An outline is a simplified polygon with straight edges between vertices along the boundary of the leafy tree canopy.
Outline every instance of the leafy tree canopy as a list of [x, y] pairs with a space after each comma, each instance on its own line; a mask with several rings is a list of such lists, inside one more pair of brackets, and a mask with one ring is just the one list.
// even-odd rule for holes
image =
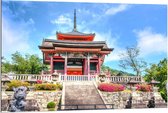
[[27, 54], [24, 56], [23, 56], [18, 52], [13, 53], [15, 54], [12, 54], [11, 60], [12, 58], [11, 64], [9, 61], [3, 60], [2, 65], [2, 73], [15, 72], [13, 73], [22, 74], [38, 74], [42, 71], [41, 70], [48, 68], [47, 67], [46, 65], [43, 65], [42, 60], [43, 59], [40, 59], [37, 55], [33, 55]]
[[167, 59], [165, 58], [162, 60], [157, 64], [152, 64], [150, 68], [148, 69], [146, 69], [146, 75], [144, 77], [147, 82], [151, 82], [149, 81], [154, 80], [161, 82], [157, 85], [159, 87], [159, 91], [160, 91], [163, 98], [167, 101], [167, 92], [166, 88], [167, 80]]

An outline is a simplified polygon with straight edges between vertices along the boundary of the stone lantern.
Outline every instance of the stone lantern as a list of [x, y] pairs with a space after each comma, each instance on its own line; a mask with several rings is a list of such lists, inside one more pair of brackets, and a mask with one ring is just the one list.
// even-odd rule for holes
[[8, 87], [4, 85], [1, 86], [2, 90], [2, 99], [8, 99], [8, 97], [6, 93], [5, 92]]
[[8, 107], [9, 102], [8, 104], [8, 102], [10, 99], [6, 93], [5, 92], [7, 88], [7, 86], [3, 85], [1, 87], [2, 92], [0, 96], [2, 96], [1, 103], [1, 110], [3, 111], [7, 111]]
[[148, 83], [151, 84], [153, 92], [152, 91], [151, 95], [154, 96], [156, 102], [163, 100], [162, 99], [162, 98], [158, 90], [159, 88], [155, 86], [160, 83], [160, 82], [153, 79], [152, 78], [151, 82]]
[[29, 100], [34, 99], [34, 93], [35, 87], [33, 86], [28, 86], [29, 90], [28, 95], [27, 93], [26, 99]]
[[152, 79], [150, 83], [148, 83], [152, 86], [152, 90], [155, 92], [159, 91], [158, 90], [157, 86], [156, 88], [155, 86], [160, 83], [160, 82], [153, 79]]
[[135, 91], [136, 89], [135, 85], [140, 83], [140, 81], [136, 81], [132, 79], [127, 83], [130, 87], [130, 90]]

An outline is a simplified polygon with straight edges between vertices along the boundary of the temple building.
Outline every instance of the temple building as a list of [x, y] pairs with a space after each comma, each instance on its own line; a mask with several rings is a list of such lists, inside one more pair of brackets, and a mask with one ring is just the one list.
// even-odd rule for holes
[[43, 60], [45, 64], [49, 64], [50, 66], [50, 74], [52, 74], [55, 72], [59, 73], [63, 75], [69, 76], [76, 75], [74, 76], [91, 75], [95, 75], [100, 73], [101, 69], [101, 65], [103, 64], [105, 56], [106, 55], [111, 54], [109, 53], [113, 51], [113, 48], [108, 48], [106, 42], [104, 41], [94, 41], [95, 35], [95, 33], [90, 33], [88, 34], [80, 32], [77, 30], [76, 21], [76, 9], [74, 12], [74, 27], [72, 31], [67, 33], [57, 32], [56, 31], [56, 35], [57, 39], [44, 39], [42, 43], [39, 47], [43, 54]]

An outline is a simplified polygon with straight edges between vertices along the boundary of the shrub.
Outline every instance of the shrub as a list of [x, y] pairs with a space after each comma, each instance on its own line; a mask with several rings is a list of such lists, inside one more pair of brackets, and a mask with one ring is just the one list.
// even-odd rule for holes
[[23, 86], [27, 87], [31, 85], [27, 82], [20, 81], [18, 80], [12, 80], [11, 82], [7, 84], [8, 88], [6, 89], [9, 91], [13, 91], [13, 87], [17, 88], [18, 87]]
[[99, 90], [107, 92], [112, 92], [123, 91], [125, 89], [123, 85], [119, 84], [109, 83], [101, 83], [98, 87]]
[[58, 84], [45, 83], [41, 84], [36, 84], [35, 87], [36, 90], [57, 90], [55, 89], [59, 90], [62, 90], [62, 85], [57, 83]]
[[63, 86], [61, 84], [57, 83], [56, 84], [56, 88], [60, 90], [62, 90]]
[[55, 111], [55, 108], [48, 108], [49, 111]]
[[36, 90], [56, 90], [56, 86], [53, 84], [45, 83], [43, 84], [36, 84], [35, 87]]
[[151, 85], [141, 84], [137, 84], [136, 86], [136, 90], [146, 92], [152, 91]]
[[47, 104], [47, 108], [55, 108], [56, 104], [55, 102], [50, 102]]

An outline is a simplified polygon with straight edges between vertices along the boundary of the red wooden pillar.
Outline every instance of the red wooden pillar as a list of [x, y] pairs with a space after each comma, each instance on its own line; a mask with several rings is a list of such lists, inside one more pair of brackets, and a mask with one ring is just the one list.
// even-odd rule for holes
[[85, 75], [88, 75], [88, 72], [87, 67], [88, 69], [87, 62], [87, 57], [85, 60]]
[[100, 67], [101, 69], [100, 60], [101, 60], [99, 56], [98, 61], [98, 74], [100, 74]]
[[85, 69], [86, 71], [85, 63], [85, 59], [83, 59], [83, 75], [85, 75]]
[[51, 56], [50, 59], [50, 65], [51, 71], [50, 69], [50, 74], [53, 74], [53, 56]]
[[64, 64], [64, 74], [66, 77], [67, 73], [67, 52], [66, 52]]
[[98, 65], [99, 65], [97, 61], [96, 68], [96, 73], [99, 74], [99, 71], [98, 68], [99, 70]]
[[90, 56], [88, 52], [87, 61], [88, 65], [87, 63], [88, 66], [87, 67], [88, 76], [88, 80], [90, 80]]

